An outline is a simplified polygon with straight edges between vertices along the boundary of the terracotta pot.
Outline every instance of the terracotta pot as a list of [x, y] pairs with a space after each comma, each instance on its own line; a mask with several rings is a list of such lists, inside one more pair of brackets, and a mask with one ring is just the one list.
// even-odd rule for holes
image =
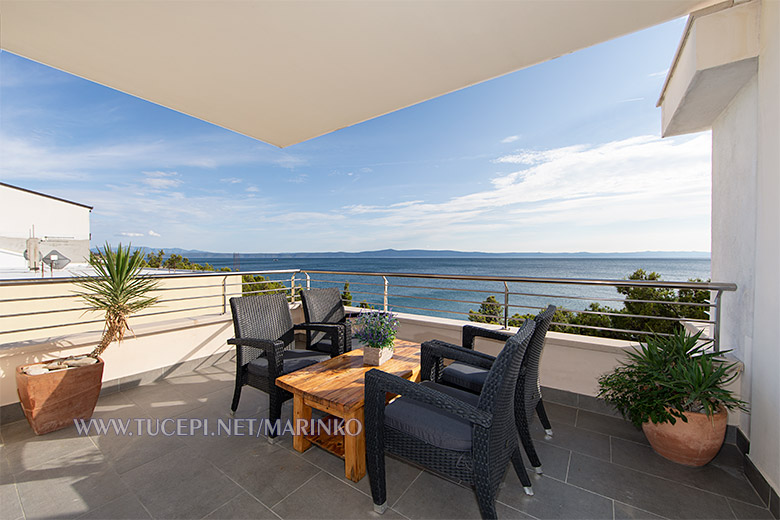
[[366, 346], [363, 350], [363, 361], [364, 365], [375, 366], [379, 366], [385, 362], [392, 358], [394, 350], [387, 348], [375, 348]]
[[[89, 419], [92, 415], [101, 390], [104, 364], [101, 358], [98, 362], [91, 365], [52, 371], [38, 375], [29, 375], [22, 372], [28, 365], [19, 366], [16, 370], [17, 390], [24, 413], [35, 434], [40, 435], [64, 428], [73, 424], [73, 419]], [[47, 362], [60, 361], [64, 359], [47, 361]]]
[[724, 441], [727, 423], [728, 413], [725, 407], [721, 407], [719, 411], [710, 418], [705, 413], [686, 412], [687, 423], [678, 418], [674, 426], [670, 423], [655, 424], [649, 421], [642, 425], [643, 430], [654, 451], [666, 458], [678, 463], [690, 466], [703, 466], [713, 459], [720, 449]]

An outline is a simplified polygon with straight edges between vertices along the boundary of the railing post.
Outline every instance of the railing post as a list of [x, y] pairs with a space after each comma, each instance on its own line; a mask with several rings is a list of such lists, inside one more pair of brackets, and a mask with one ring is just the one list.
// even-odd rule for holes
[[295, 273], [293, 273], [291, 277], [291, 302], [295, 302]]
[[713, 335], [713, 346], [715, 352], [720, 352], [720, 334], [721, 312], [721, 302], [722, 290], [717, 290], [715, 296], [714, 301], [715, 311], [715, 315]]
[[223, 276], [222, 289], [222, 301], [223, 309], [222, 314], [226, 314], [227, 312], [227, 276]]
[[503, 329], [508, 329], [509, 313], [509, 292], [508, 283], [504, 280], [504, 312], [503, 325]]
[[306, 286], [307, 290], [311, 288], [311, 280], [310, 276], [308, 272], [305, 272], [306, 280]]
[[388, 288], [389, 284], [388, 279], [384, 276], [383, 275], [384, 284], [383, 305], [384, 312], [388, 312]]

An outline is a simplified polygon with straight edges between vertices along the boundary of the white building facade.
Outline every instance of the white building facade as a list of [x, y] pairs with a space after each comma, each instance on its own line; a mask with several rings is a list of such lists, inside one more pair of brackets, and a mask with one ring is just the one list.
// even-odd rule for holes
[[92, 207], [79, 203], [3, 183], [0, 183], [0, 268], [25, 268], [29, 263], [23, 258], [30, 238], [39, 238], [39, 253], [44, 256], [55, 250], [59, 253], [60, 258], [64, 256], [73, 263], [86, 263], [89, 256], [90, 230], [90, 215]]

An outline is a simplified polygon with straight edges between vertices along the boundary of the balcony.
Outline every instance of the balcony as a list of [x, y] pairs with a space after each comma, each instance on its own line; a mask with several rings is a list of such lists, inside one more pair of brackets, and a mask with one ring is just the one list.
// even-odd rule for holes
[[[209, 362], [179, 367], [144, 384], [121, 385], [102, 395], [93, 418], [133, 421], [130, 431], [136, 432], [139, 419], [143, 435], [124, 436], [111, 433], [80, 435], [73, 427], [36, 438], [24, 420], [2, 425], [2, 518], [373, 518], [368, 477], [355, 484], [344, 478], [343, 461], [314, 446], [301, 455], [293, 450], [289, 435], [272, 445], [254, 435], [202, 435], [153, 435], [158, 420], [168, 418], [206, 420], [212, 425], [228, 420], [234, 370], [227, 353]], [[533, 435], [544, 466], [544, 476], [532, 476], [535, 496], [527, 497], [512, 470], [508, 471], [498, 497], [499, 518], [772, 518], [759, 496], [744, 474], [743, 457], [731, 438], [711, 465], [697, 469], [678, 466], [653, 453], [640, 430], [609, 413], [596, 399], [584, 399], [569, 392], [546, 389], [544, 394], [555, 434], [549, 440], [536, 422]], [[387, 464], [389, 510], [385, 518], [479, 518], [472, 490], [392, 458]], [[267, 396], [259, 391], [245, 389], [236, 419], [266, 418]], [[282, 420], [292, 414], [289, 401]], [[170, 433], [174, 430], [171, 422], [162, 428]]]
[[[94, 418], [100, 420], [115, 419], [106, 433], [80, 433], [73, 427], [36, 438], [24, 419], [14, 412], [11, 369], [22, 362], [84, 351], [99, 335], [100, 322], [83, 312], [69, 294], [68, 279], [43, 283], [31, 311], [18, 297], [19, 280], [2, 286], [0, 317], [15, 326], [4, 326], [0, 354], [3, 393], [2, 454], [2, 518], [374, 518], [367, 476], [356, 484], [344, 478], [343, 461], [314, 446], [302, 454], [293, 450], [289, 434], [272, 445], [248, 430], [252, 421], [267, 417], [267, 395], [247, 387], [234, 421], [228, 416], [235, 371], [225, 339], [233, 335], [226, 300], [249, 289], [256, 291], [284, 290], [293, 295], [300, 286], [351, 283], [355, 299], [372, 298], [379, 307], [412, 290], [419, 291], [434, 279], [438, 288], [427, 288], [426, 296], [409, 299], [418, 313], [402, 313], [401, 338], [419, 342], [434, 337], [457, 342], [463, 316], [452, 310], [457, 319], [428, 316], [445, 300], [460, 300], [452, 291], [462, 280], [360, 273], [294, 271], [262, 273], [276, 286], [260, 289], [236, 274], [162, 275], [164, 305], [134, 319], [135, 337], [107, 351], [103, 391]], [[550, 332], [542, 364], [543, 392], [555, 435], [548, 439], [537, 422], [532, 427], [545, 475], [532, 477], [535, 495], [527, 497], [513, 472], [508, 470], [498, 498], [499, 518], [772, 518], [767, 506], [770, 491], [756, 486], [755, 469], [744, 456], [746, 440], [734, 426], [729, 428], [726, 444], [711, 465], [697, 469], [678, 466], [653, 453], [642, 434], [595, 398], [595, 378], [619, 361], [630, 342]], [[388, 517], [425, 518], [479, 518], [472, 490], [393, 458], [388, 463]], [[492, 280], [505, 289], [503, 318], [526, 308], [523, 298], [536, 297], [514, 287], [520, 282]], [[580, 283], [594, 299], [611, 297], [593, 287], [620, 285], [621, 281], [602, 281], [597, 284]], [[717, 304], [702, 325], [717, 332]], [[700, 284], [715, 295], [715, 304], [727, 286]], [[243, 425], [232, 435], [217, 426], [221, 424]], [[459, 306], [474, 307], [484, 295], [478, 294]], [[287, 402], [282, 420], [291, 418], [291, 402]], [[572, 289], [556, 297], [572, 302]], [[127, 434], [118, 434], [113, 428], [128, 425]], [[484, 351], [496, 347], [477, 344]]]

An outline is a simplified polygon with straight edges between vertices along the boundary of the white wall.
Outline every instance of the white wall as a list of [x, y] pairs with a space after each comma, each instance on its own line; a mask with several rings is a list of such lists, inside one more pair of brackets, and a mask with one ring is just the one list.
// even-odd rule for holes
[[[750, 360], [752, 353], [754, 316], [755, 281], [754, 270], [745, 267], [755, 264], [755, 234], [745, 231], [756, 229], [756, 200], [758, 95], [757, 78], [753, 77], [712, 125], [713, 152], [712, 157], [712, 258], [711, 267], [713, 280], [737, 283], [738, 291], [723, 295], [721, 341], [722, 349], [732, 349], [735, 356], [744, 361]], [[741, 393], [749, 400], [750, 394], [751, 363], [746, 364], [745, 385]], [[742, 416], [740, 427], [749, 436], [749, 416]]]
[[34, 224], [36, 236], [42, 238], [46, 236], [57, 237], [67, 237], [77, 240], [89, 240], [90, 228], [89, 219], [90, 209], [4, 186], [0, 186], [0, 236], [27, 239]]
[[758, 153], [756, 195], [757, 205], [757, 224], [754, 230], [744, 230], [755, 235], [756, 256], [753, 266], [755, 277], [755, 292], [752, 367], [750, 458], [776, 490], [780, 490], [780, 110], [780, 1], [766, 0], [762, 2], [761, 25], [761, 50], [758, 75], [758, 126], [757, 137]]

